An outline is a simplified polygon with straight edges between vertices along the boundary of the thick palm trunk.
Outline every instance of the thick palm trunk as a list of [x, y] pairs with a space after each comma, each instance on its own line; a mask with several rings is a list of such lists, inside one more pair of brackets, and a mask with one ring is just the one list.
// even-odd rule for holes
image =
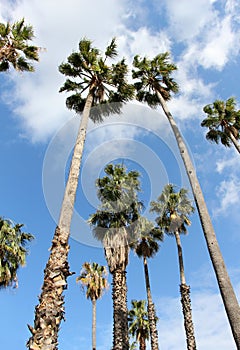
[[214, 268], [220, 291], [231, 328], [238, 350], [240, 350], [240, 308], [229, 277], [217, 240], [203, 195], [196, 173], [188, 152], [186, 145], [183, 140], [182, 136], [161, 94], [157, 91], [156, 91], [158, 98], [171, 126], [177, 141], [178, 145], [186, 170], [191, 186], [204, 234], [211, 260]]
[[183, 260], [182, 250], [180, 236], [178, 232], [176, 230], [175, 235], [177, 245], [179, 262], [180, 278], [181, 283], [180, 285], [180, 289], [182, 308], [184, 319], [184, 324], [186, 336], [187, 345], [187, 349], [190, 350], [196, 350], [196, 344], [194, 332], [194, 327], [192, 317], [191, 303], [190, 292], [190, 287], [186, 285]]
[[148, 317], [150, 329], [151, 346], [151, 350], [157, 350], [159, 349], [158, 342], [158, 334], [156, 326], [155, 311], [154, 305], [152, 299], [151, 293], [149, 276], [148, 269], [147, 258], [145, 257], [143, 258], [144, 266], [145, 280], [147, 296], [148, 306], [147, 304]]
[[68, 241], [70, 234], [70, 228], [76, 194], [82, 156], [86, 135], [88, 120], [93, 99], [91, 92], [87, 98], [80, 125], [74, 150], [69, 174], [65, 190], [59, 221], [52, 242], [51, 253], [44, 272], [44, 280], [41, 294], [39, 298], [39, 303], [35, 309], [35, 314], [34, 327], [28, 326], [32, 334], [27, 345], [30, 350], [58, 350], [58, 333], [60, 324], [64, 316], [64, 302], [63, 291], [67, 286], [66, 278], [70, 275], [68, 263], [68, 254], [69, 248]]
[[128, 327], [128, 320], [127, 297], [126, 273], [122, 268], [116, 268], [112, 273], [113, 278], [112, 287], [113, 309], [113, 350], [129, 350]]
[[96, 299], [92, 299], [92, 350], [96, 350]]

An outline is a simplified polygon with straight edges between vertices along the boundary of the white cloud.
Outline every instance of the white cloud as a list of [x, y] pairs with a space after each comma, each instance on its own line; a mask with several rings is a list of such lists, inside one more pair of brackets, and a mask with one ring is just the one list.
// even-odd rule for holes
[[[223, 152], [220, 153], [221, 159], [219, 160], [217, 160], [216, 165], [217, 172], [221, 174], [225, 171], [231, 171], [231, 173], [237, 173], [239, 169], [236, 166], [237, 163], [238, 165], [239, 158], [239, 154], [236, 152], [232, 152], [233, 153], [232, 156], [229, 157], [229, 151], [230, 153], [232, 151], [228, 149], [223, 153], [225, 153], [225, 157], [222, 157]], [[222, 147], [224, 147], [223, 145]], [[227, 155], [226, 153], [227, 151]]]
[[177, 2], [173, 0], [167, 0], [166, 5], [169, 19], [169, 23], [170, 29], [176, 39], [182, 41], [188, 41], [195, 37], [199, 34], [209, 21], [212, 21], [213, 17], [215, 16], [212, 7], [211, 1], [207, 0], [195, 0], [194, 2], [190, 2], [186, 0], [179, 1]]
[[[217, 347], [220, 350], [233, 349], [235, 346], [220, 295], [209, 291], [191, 293], [193, 319], [195, 330], [195, 335], [198, 349], [211, 350]], [[183, 318], [181, 310], [180, 295], [179, 298], [161, 298], [158, 302], [158, 314], [160, 319], [158, 325], [160, 345], [162, 349], [177, 350], [186, 348], [185, 332], [183, 325]]]
[[221, 215], [228, 216], [229, 212], [233, 212], [234, 208], [238, 207], [240, 196], [240, 187], [239, 178], [233, 175], [232, 174], [229, 178], [229, 179], [221, 181], [220, 185], [216, 187], [216, 193], [219, 200], [219, 204], [217, 208], [214, 209], [214, 215], [217, 216]]

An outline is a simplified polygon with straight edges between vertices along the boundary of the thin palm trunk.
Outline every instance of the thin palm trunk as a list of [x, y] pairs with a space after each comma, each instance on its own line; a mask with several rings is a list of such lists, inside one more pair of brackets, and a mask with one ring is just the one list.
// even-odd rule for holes
[[139, 342], [139, 350], [146, 350], [146, 341], [144, 337], [140, 337]]
[[158, 342], [158, 334], [156, 326], [155, 311], [154, 305], [152, 299], [150, 286], [150, 282], [148, 269], [147, 258], [143, 257], [145, 280], [147, 296], [148, 306], [147, 305], [149, 323], [150, 329], [151, 346], [151, 350], [157, 350], [159, 349]]
[[237, 151], [240, 153], [240, 146], [237, 140], [233, 134], [230, 130], [228, 130], [228, 134]]
[[113, 328], [113, 350], [129, 350], [128, 326], [128, 320], [127, 297], [126, 273], [127, 272], [122, 270], [122, 268], [117, 268], [112, 272], [113, 278], [112, 287], [113, 309], [113, 323], [114, 321]]
[[174, 133], [186, 170], [191, 186], [197, 208], [202, 226], [208, 249], [212, 263], [214, 268], [220, 291], [231, 328], [238, 350], [240, 350], [240, 308], [229, 277], [217, 240], [203, 195], [196, 173], [188, 152], [186, 145], [178, 128], [169, 110], [168, 109], [164, 99], [160, 93], [156, 90], [160, 103], [168, 119]]
[[58, 224], [56, 228], [52, 242], [51, 253], [44, 272], [44, 280], [41, 294], [39, 298], [39, 303], [35, 309], [35, 314], [34, 327], [28, 326], [32, 334], [27, 345], [30, 350], [58, 350], [58, 333], [61, 321], [64, 317], [64, 302], [63, 291], [66, 287], [67, 283], [66, 279], [70, 275], [68, 261], [68, 255], [69, 247], [68, 242], [70, 234], [70, 228], [77, 188], [81, 162], [86, 136], [87, 127], [90, 111], [92, 105], [93, 97], [91, 91], [87, 98], [82, 117], [73, 154], [71, 165], [63, 199], [61, 211]]
[[93, 298], [92, 301], [92, 350], [96, 350], [96, 299]]
[[185, 273], [184, 272], [184, 267], [182, 251], [181, 242], [179, 233], [176, 230], [175, 235], [178, 252], [179, 263], [180, 277], [180, 289], [182, 308], [184, 319], [184, 323], [186, 335], [187, 347], [188, 350], [196, 350], [196, 344], [194, 332], [194, 327], [192, 317], [191, 303], [190, 292], [190, 287], [186, 285]]

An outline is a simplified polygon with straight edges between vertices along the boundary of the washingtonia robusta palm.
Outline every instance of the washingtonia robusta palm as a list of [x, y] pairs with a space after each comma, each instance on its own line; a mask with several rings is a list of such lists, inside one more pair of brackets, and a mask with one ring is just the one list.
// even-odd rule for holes
[[202, 121], [201, 126], [206, 127], [210, 130], [206, 133], [206, 139], [212, 142], [218, 143], [221, 142], [225, 147], [229, 147], [233, 144], [238, 152], [240, 153], [240, 146], [238, 142], [240, 137], [239, 133], [240, 127], [240, 110], [236, 110], [236, 102], [235, 98], [231, 97], [225, 102], [221, 100], [217, 100], [213, 102], [213, 104], [206, 105], [202, 110], [207, 114], [207, 118]]
[[[76, 140], [66, 185], [59, 218], [52, 243], [51, 252], [45, 271], [42, 292], [39, 299], [39, 303], [36, 307], [34, 326], [33, 328], [29, 326], [32, 335], [27, 345], [31, 349], [43, 349], [50, 347], [55, 350], [58, 344], [58, 333], [61, 321], [64, 316], [64, 303], [63, 290], [66, 289], [67, 283], [66, 279], [70, 275], [68, 263], [68, 259], [70, 228], [79, 178], [80, 168], [86, 135], [88, 120], [91, 116], [96, 120], [100, 121], [103, 115], [108, 115], [112, 112], [119, 112], [122, 103], [128, 101], [132, 96], [134, 87], [126, 82], [127, 67], [123, 59], [115, 64], [107, 62], [117, 57], [115, 38], [108, 45], [103, 55], [92, 44], [90, 40], [86, 39], [82, 39], [79, 43], [79, 51], [73, 53], [68, 57], [67, 62], [60, 65], [59, 70], [64, 76], [68, 77], [60, 91], [64, 91], [72, 93], [66, 100], [66, 106], [81, 115], [81, 120]], [[96, 108], [101, 105], [103, 107]]]
[[139, 350], [146, 350], [146, 342], [149, 338], [150, 334], [150, 326], [148, 318], [148, 314], [146, 308], [146, 304], [145, 300], [132, 300], [131, 303], [132, 308], [129, 310], [128, 315], [129, 329], [129, 333], [135, 340], [134, 344], [139, 343]]
[[176, 139], [186, 170], [189, 179], [199, 215], [211, 261], [215, 272], [218, 284], [225, 308], [236, 345], [240, 350], [240, 311], [238, 302], [229, 277], [210, 217], [204, 198], [196, 173], [187, 148], [183, 138], [175, 121], [167, 106], [167, 102], [171, 97], [171, 93], [178, 93], [178, 85], [171, 76], [173, 72], [177, 69], [176, 65], [171, 63], [169, 53], [164, 53], [158, 55], [151, 60], [144, 57], [135, 56], [133, 63], [135, 69], [133, 71], [133, 78], [138, 80], [134, 85], [137, 91], [136, 97], [139, 101], [148, 103], [150, 107], [155, 108], [160, 105], [162, 108], [169, 122]]
[[9, 220], [5, 220], [0, 217], [0, 287], [5, 288], [12, 285], [17, 288], [18, 284], [17, 272], [20, 266], [24, 266], [26, 263], [26, 257], [28, 250], [26, 247], [27, 243], [34, 239], [33, 235], [20, 231], [24, 224], [19, 224], [13, 225]]
[[129, 350], [128, 327], [127, 292], [126, 275], [126, 267], [128, 263], [129, 249], [129, 242], [133, 239], [135, 224], [139, 218], [139, 212], [142, 205], [138, 198], [138, 193], [140, 190], [139, 173], [135, 171], [127, 171], [125, 166], [109, 164], [104, 169], [106, 174], [103, 178], [99, 178], [96, 183], [98, 190], [98, 197], [100, 201], [99, 209], [89, 217], [89, 222], [93, 229], [93, 233], [96, 238], [102, 242], [104, 249], [106, 259], [112, 278], [113, 319], [113, 350]]
[[39, 52], [40, 48], [36, 46], [30, 45], [29, 46], [29, 42], [34, 38], [34, 34], [33, 29], [31, 25], [25, 25], [25, 21], [24, 18], [12, 24], [9, 22], [6, 23], [8, 24], [0, 23], [0, 72], [9, 70], [11, 66], [18, 71], [27, 71], [31, 72], [34, 71], [34, 67], [30, 61], [39, 61]]
[[145, 282], [147, 297], [147, 306], [149, 325], [150, 329], [151, 347], [152, 350], [159, 350], [158, 335], [156, 321], [157, 320], [156, 315], [154, 304], [152, 298], [150, 283], [148, 264], [148, 259], [153, 257], [157, 253], [159, 249], [159, 245], [156, 240], [162, 240], [162, 234], [160, 230], [156, 229], [150, 221], [143, 217], [138, 220], [137, 228], [139, 236], [137, 240], [135, 240], [130, 244], [131, 248], [135, 251], [138, 257], [143, 259]]
[[187, 285], [185, 275], [182, 248], [180, 234], [187, 234], [187, 228], [185, 227], [190, 225], [189, 215], [195, 210], [187, 196], [187, 189], [181, 188], [179, 192], [175, 192], [175, 187], [171, 184], [167, 184], [164, 188], [161, 194], [156, 201], [151, 202], [151, 211], [157, 214], [156, 222], [160, 229], [168, 235], [175, 237], [177, 246], [179, 264], [180, 280], [180, 288], [182, 308], [184, 319], [187, 347], [188, 350], [196, 350], [196, 343], [194, 331], [194, 327], [192, 317], [190, 290], [190, 286]]
[[82, 286], [86, 288], [86, 298], [91, 299], [92, 305], [92, 350], [96, 350], [96, 303], [98, 299], [102, 297], [103, 292], [108, 288], [107, 276], [107, 272], [106, 267], [94, 262], [92, 263], [84, 262], [80, 275], [77, 277], [76, 281], [81, 283]]

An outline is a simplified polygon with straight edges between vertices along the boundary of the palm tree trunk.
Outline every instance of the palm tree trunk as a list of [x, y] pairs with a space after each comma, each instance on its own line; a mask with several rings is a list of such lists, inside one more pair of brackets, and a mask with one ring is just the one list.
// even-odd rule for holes
[[147, 307], [148, 315], [150, 330], [151, 346], [151, 350], [157, 350], [159, 349], [158, 342], [158, 334], [156, 326], [155, 311], [154, 305], [152, 299], [150, 286], [150, 282], [148, 269], [147, 258], [143, 257], [144, 268], [145, 278], [146, 289], [147, 295], [148, 305]]
[[237, 140], [234, 136], [233, 133], [229, 130], [228, 129], [229, 133], [228, 134], [237, 151], [240, 153], [240, 146]]
[[113, 311], [114, 315], [113, 316], [113, 350], [129, 350], [128, 326], [128, 320], [127, 297], [126, 273], [122, 268], [116, 268], [112, 274], [113, 278], [112, 285]]
[[73, 154], [71, 165], [63, 199], [61, 211], [58, 224], [56, 228], [52, 242], [51, 253], [44, 272], [44, 280], [41, 294], [39, 298], [39, 303], [35, 309], [35, 314], [34, 327], [28, 326], [32, 334], [27, 344], [29, 350], [58, 350], [58, 333], [61, 321], [64, 317], [64, 303], [63, 290], [67, 288], [67, 283], [66, 279], [70, 275], [68, 261], [68, 254], [69, 248], [68, 241], [70, 234], [70, 228], [77, 188], [81, 162], [86, 135], [87, 126], [93, 98], [91, 91], [87, 98], [82, 117]]
[[186, 145], [178, 128], [161, 94], [157, 90], [156, 92], [162, 107], [168, 119], [174, 133], [186, 170], [191, 186], [203, 230], [209, 253], [215, 272], [220, 291], [231, 328], [238, 350], [240, 350], [240, 308], [229, 277], [218, 243], [210, 217], [196, 173], [188, 152]]
[[140, 337], [139, 342], [139, 350], [146, 350], [146, 341], [144, 337]]
[[92, 299], [92, 350], [96, 350], [96, 299]]
[[182, 308], [184, 319], [184, 324], [186, 336], [187, 345], [187, 349], [190, 350], [196, 350], [196, 344], [194, 332], [194, 327], [192, 317], [191, 303], [190, 292], [190, 287], [186, 285], [183, 260], [182, 250], [180, 236], [178, 232], [176, 230], [175, 235], [178, 252], [180, 275], [180, 277], [181, 284], [180, 285], [180, 289]]

